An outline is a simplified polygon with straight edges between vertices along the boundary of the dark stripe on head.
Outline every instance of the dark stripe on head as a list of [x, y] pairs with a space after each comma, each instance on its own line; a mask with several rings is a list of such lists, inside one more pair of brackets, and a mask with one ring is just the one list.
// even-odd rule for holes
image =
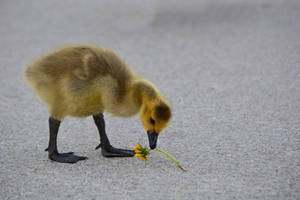
[[170, 107], [166, 104], [162, 102], [160, 103], [156, 106], [155, 107], [155, 114], [157, 117], [158, 118], [164, 121], [168, 121], [171, 117], [171, 111]]

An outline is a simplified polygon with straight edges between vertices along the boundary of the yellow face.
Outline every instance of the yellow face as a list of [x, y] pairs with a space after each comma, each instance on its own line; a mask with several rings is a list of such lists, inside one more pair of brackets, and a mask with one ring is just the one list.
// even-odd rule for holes
[[142, 105], [140, 113], [142, 124], [143, 122], [144, 127], [147, 132], [155, 132], [158, 134], [166, 127], [167, 127], [171, 119], [172, 114], [170, 106], [165, 103], [161, 101], [157, 102], [150, 102], [147, 104]]

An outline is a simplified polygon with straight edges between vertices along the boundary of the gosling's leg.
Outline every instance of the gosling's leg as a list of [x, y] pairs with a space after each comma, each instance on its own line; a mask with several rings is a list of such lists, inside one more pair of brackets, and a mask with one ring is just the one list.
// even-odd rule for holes
[[131, 157], [135, 155], [135, 152], [132, 150], [119, 149], [112, 147], [106, 134], [105, 127], [105, 123], [103, 114], [101, 112], [101, 114], [93, 116], [94, 121], [98, 129], [100, 137], [100, 144], [95, 148], [97, 149], [101, 147], [101, 152], [103, 156], [108, 157]]
[[84, 160], [88, 158], [87, 157], [77, 156], [72, 153], [74, 152], [64, 153], [58, 153], [57, 144], [57, 136], [59, 128], [61, 121], [59, 121], [51, 117], [50, 116], [49, 121], [50, 136], [48, 148], [44, 151], [48, 151], [49, 153], [49, 159], [50, 159], [57, 162], [66, 163], [75, 163], [80, 160]]

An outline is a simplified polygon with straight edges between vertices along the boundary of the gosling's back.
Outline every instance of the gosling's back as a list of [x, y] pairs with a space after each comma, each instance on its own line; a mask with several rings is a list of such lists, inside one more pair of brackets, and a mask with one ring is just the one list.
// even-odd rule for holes
[[130, 87], [131, 82], [138, 76], [128, 68], [122, 59], [119, 58], [116, 54], [109, 50], [99, 47], [83, 45], [81, 46], [68, 46], [41, 57], [35, 61], [26, 69], [25, 74], [26, 77], [42, 101], [49, 105], [50, 109], [50, 114], [60, 120], [67, 115], [82, 117], [103, 112], [106, 105], [110, 102], [115, 105], [121, 102], [125, 97]]

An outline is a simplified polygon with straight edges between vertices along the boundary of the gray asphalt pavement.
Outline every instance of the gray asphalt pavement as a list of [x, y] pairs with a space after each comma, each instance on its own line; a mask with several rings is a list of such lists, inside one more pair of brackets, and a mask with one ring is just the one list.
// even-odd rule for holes
[[[93, 0], [79, 1], [1, 0], [0, 5], [0, 156], [0, 200], [90, 199], [227, 199], [300, 200], [300, 15], [300, 0], [193, 0], [184, 2], [167, 0], [161, 1], [125, 1]], [[94, 148], [98, 145], [99, 135], [91, 117], [86, 119], [66, 118], [61, 125], [58, 140], [58, 147], [61, 152], [73, 151], [77, 154], [88, 156], [88, 160], [71, 165], [51, 162], [44, 151], [48, 143], [48, 119], [47, 108], [35, 96], [31, 88], [25, 84], [22, 75], [26, 65], [39, 55], [61, 45], [81, 43], [100, 45], [115, 50], [136, 71], [156, 84], [173, 105], [174, 115], [171, 126], [161, 133], [158, 146], [177, 157], [190, 172], [184, 173], [169, 159], [158, 152], [153, 152], [147, 164], [136, 158], [122, 158], [110, 159], [102, 157]], [[117, 147], [132, 148], [137, 142], [148, 144], [147, 138], [138, 116], [128, 119], [115, 118], [106, 113], [107, 131], [112, 144]]]

